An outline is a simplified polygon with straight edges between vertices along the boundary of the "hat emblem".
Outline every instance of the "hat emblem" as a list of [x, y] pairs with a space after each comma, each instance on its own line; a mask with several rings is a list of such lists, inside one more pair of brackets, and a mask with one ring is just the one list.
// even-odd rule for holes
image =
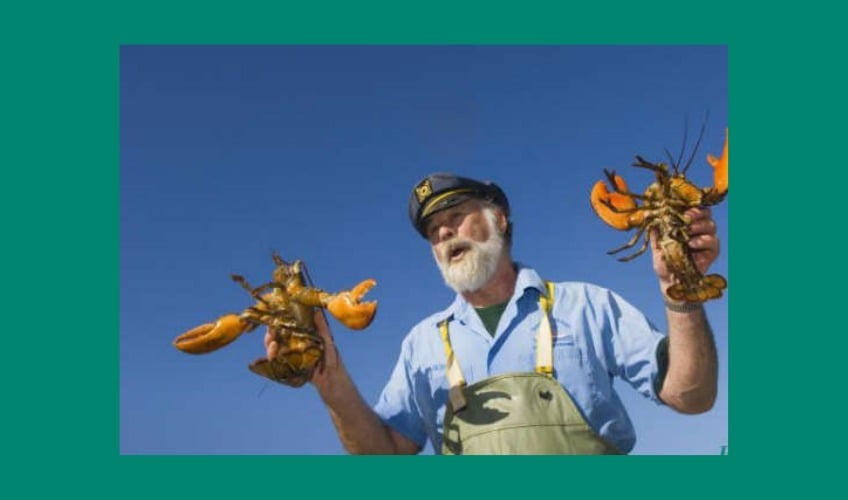
[[428, 197], [432, 194], [432, 188], [431, 184], [430, 179], [424, 179], [415, 189], [416, 196], [420, 204]]

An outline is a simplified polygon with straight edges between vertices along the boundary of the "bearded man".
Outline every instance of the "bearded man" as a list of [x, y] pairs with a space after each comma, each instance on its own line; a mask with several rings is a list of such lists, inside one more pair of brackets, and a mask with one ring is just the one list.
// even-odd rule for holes
[[[645, 396], [683, 413], [702, 413], [712, 408], [717, 392], [717, 354], [705, 313], [700, 305], [680, 304], [666, 297], [668, 335], [656, 330], [643, 314], [612, 291], [588, 283], [546, 281], [533, 269], [514, 261], [510, 252], [512, 232], [507, 195], [495, 184], [439, 172], [420, 181], [412, 191], [408, 207], [411, 224], [428, 241], [446, 284], [458, 293], [452, 305], [418, 323], [404, 339], [397, 365], [373, 410], [363, 400], [334, 348], [327, 349], [324, 367], [313, 375], [312, 381], [327, 406], [345, 448], [351, 453], [410, 454], [419, 452], [429, 440], [437, 454], [623, 454], [631, 451], [636, 441], [633, 426], [612, 384], [618, 376]], [[692, 209], [689, 230], [696, 263], [704, 274], [719, 254], [715, 224], [708, 209]], [[653, 247], [653, 264], [662, 291], [672, 284], [672, 277], [662, 259], [660, 248]], [[321, 314], [316, 315], [317, 329], [329, 347], [334, 344]], [[278, 349], [271, 336], [265, 335], [270, 358]]]

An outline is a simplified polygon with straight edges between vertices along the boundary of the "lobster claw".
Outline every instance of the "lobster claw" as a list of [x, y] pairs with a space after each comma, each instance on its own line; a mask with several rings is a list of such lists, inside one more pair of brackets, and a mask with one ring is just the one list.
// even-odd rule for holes
[[360, 300], [372, 287], [376, 285], [376, 281], [372, 279], [368, 279], [361, 282], [349, 291], [343, 292], [330, 296], [325, 303], [327, 308], [331, 315], [347, 327], [351, 329], [358, 330], [366, 328], [372, 321], [376, 312], [377, 303], [375, 301], [362, 303]]
[[[598, 217], [613, 228], [621, 230], [628, 230], [640, 224], [642, 219], [641, 212], [633, 212], [638, 207], [633, 198], [615, 190], [610, 191], [604, 181], [599, 181], [593, 186], [590, 196], [591, 205]], [[612, 174], [616, 187], [618, 191], [627, 191], [627, 186], [622, 177]]]
[[234, 314], [228, 314], [220, 318], [214, 323], [208, 323], [198, 326], [179, 336], [174, 340], [173, 345], [181, 351], [192, 354], [202, 354], [216, 350], [232, 342], [248, 329], [250, 324]]
[[714, 187], [711, 188], [712, 194], [720, 200], [728, 192], [728, 131], [726, 128], [726, 134], [723, 148], [721, 156], [717, 158], [709, 153], [707, 156], [707, 160], [714, 170]]

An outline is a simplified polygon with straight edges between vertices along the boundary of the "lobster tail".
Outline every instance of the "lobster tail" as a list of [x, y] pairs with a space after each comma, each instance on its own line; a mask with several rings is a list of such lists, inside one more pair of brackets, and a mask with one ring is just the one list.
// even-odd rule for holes
[[671, 286], [666, 290], [666, 294], [673, 300], [694, 303], [699, 303], [718, 298], [722, 296], [723, 290], [727, 288], [727, 282], [725, 278], [717, 274], [713, 274], [702, 277], [694, 283], [682, 282]]
[[280, 333], [278, 341], [280, 350], [276, 357], [270, 360], [264, 357], [256, 359], [248, 367], [252, 372], [276, 382], [294, 387], [300, 387], [308, 381], [323, 358], [324, 350], [324, 342], [321, 338], [314, 335], [286, 330]]

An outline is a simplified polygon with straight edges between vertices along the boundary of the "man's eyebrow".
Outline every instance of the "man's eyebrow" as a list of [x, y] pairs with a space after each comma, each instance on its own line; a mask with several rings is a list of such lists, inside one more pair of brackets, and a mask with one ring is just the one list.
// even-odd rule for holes
[[434, 220], [435, 220], [433, 216], [430, 216], [425, 222], [424, 226], [425, 232], [429, 233], [430, 232], [432, 231], [435, 225]]

